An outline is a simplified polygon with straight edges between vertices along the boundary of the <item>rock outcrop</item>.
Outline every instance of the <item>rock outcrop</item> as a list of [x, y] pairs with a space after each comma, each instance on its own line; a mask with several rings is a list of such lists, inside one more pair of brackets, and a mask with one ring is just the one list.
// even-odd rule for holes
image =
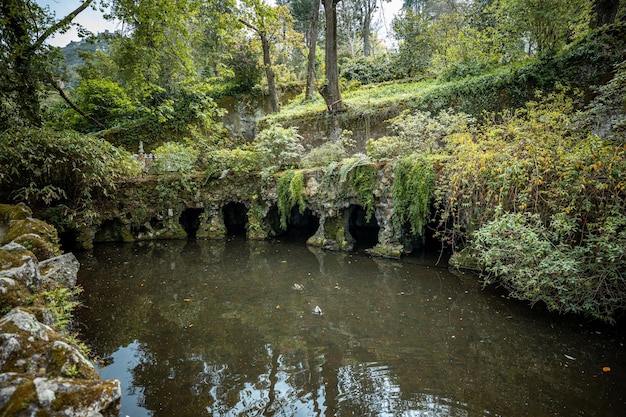
[[[0, 320], [0, 415], [21, 416], [45, 415], [50, 416], [119, 416], [121, 395], [120, 382], [115, 380], [105, 381], [100, 379], [92, 364], [74, 341], [61, 330], [67, 319], [67, 311], [73, 304], [70, 298], [76, 283], [79, 264], [72, 253], [60, 255], [56, 232], [52, 226], [32, 218], [29, 210], [24, 207], [0, 205], [0, 222], [4, 236], [0, 236], [0, 241], [5, 242], [0, 248], [0, 304], [3, 316]], [[40, 242], [32, 247], [26, 242]]]

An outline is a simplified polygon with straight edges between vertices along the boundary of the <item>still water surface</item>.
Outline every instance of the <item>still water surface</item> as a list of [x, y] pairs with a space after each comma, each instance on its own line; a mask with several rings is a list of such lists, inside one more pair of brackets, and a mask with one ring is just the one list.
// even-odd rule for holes
[[[494, 290], [484, 291], [473, 276], [453, 275], [445, 267], [436, 266], [437, 254], [410, 257], [400, 261], [373, 259], [358, 254], [326, 253], [297, 242], [254, 242], [236, 239], [231, 241], [163, 242], [95, 246], [93, 253], [81, 254], [79, 283], [84, 287], [83, 308], [76, 313], [82, 339], [89, 344], [102, 377], [120, 379], [123, 392], [121, 416], [512, 416], [623, 416], [626, 409], [625, 332], [552, 315], [505, 298]], [[317, 306], [324, 314], [313, 314]]]

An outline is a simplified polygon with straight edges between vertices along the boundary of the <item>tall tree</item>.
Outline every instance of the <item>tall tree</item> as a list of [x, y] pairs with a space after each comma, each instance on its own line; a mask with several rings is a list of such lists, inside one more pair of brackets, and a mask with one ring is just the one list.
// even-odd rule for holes
[[164, 91], [172, 91], [179, 85], [198, 75], [193, 60], [192, 48], [191, 25], [196, 18], [199, 10], [200, 0], [113, 0], [112, 5], [112, 16], [122, 21], [125, 29], [113, 39], [113, 57], [119, 68], [122, 85], [137, 99], [153, 99]]
[[293, 22], [287, 6], [274, 6], [270, 5], [263, 0], [247, 0], [248, 8], [244, 11], [239, 21], [253, 31], [259, 36], [261, 42], [263, 58], [263, 64], [267, 81], [271, 107], [273, 112], [278, 112], [279, 108], [278, 94], [275, 81], [275, 74], [272, 62], [272, 55], [271, 50], [272, 44], [281, 40], [285, 46], [288, 42], [287, 37], [292, 37], [296, 35], [292, 32]]
[[337, 45], [337, 4], [342, 0], [322, 0], [324, 5], [326, 26], [325, 35], [325, 69], [326, 81], [321, 91], [329, 111], [335, 113], [343, 110], [343, 106], [339, 84], [339, 75]]
[[311, 19], [311, 23], [308, 32], [307, 47], [308, 45], [307, 64], [307, 76], [305, 96], [307, 100], [313, 100], [315, 97], [315, 76], [316, 50], [319, 21], [320, 0], [312, 0]]
[[74, 18], [91, 4], [94, 0], [85, 0], [72, 12], [59, 20], [55, 20], [48, 9], [43, 9], [32, 0], [3, 0], [0, 4], [0, 89], [0, 122], [6, 124], [17, 119], [26, 124], [34, 126], [42, 126], [41, 91], [51, 87], [60, 91], [53, 63], [59, 56], [59, 50], [46, 44], [47, 40], [56, 33], [68, 28]]
[[610, 24], [614, 22], [618, 12], [620, 4], [620, 0], [593, 0], [593, 13], [591, 23], [591, 28], [601, 27], [601, 26]]

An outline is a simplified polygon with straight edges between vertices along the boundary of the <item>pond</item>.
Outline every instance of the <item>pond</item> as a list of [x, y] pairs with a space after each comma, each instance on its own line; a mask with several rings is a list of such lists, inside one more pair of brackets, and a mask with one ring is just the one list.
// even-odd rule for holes
[[475, 276], [450, 273], [445, 265], [437, 264], [438, 253], [422, 253], [399, 261], [371, 258], [358, 253], [327, 253], [293, 241], [252, 241], [233, 239], [225, 241], [167, 241], [143, 243], [97, 245], [92, 253], [79, 254], [83, 306], [76, 313], [81, 339], [88, 344], [101, 377], [121, 380], [123, 393], [121, 416], [572, 416], [622, 416], [626, 405], [626, 365], [623, 329], [595, 325], [570, 317], [557, 316], [510, 299], [496, 289], [483, 290]]

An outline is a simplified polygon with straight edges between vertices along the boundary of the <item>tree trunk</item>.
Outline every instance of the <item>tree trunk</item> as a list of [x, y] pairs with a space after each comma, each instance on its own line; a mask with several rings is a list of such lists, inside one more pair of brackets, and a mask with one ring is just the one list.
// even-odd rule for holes
[[619, 0], [595, 0], [593, 3], [593, 14], [591, 24], [591, 28], [596, 28], [614, 23], [619, 9]]
[[315, 97], [315, 68], [316, 50], [319, 21], [319, 16], [320, 0], [313, 0], [311, 23], [309, 31], [308, 47], [307, 68], [307, 80], [305, 96], [306, 100], [313, 100]]
[[365, 8], [364, 15], [362, 31], [363, 47], [363, 56], [366, 58], [370, 56], [371, 52], [371, 47], [370, 36], [372, 15], [375, 10], [376, 6], [375, 0], [372, 6], [372, 0], [365, 0], [364, 5]]
[[262, 44], [263, 56], [263, 62], [267, 81], [271, 107], [274, 113], [278, 112], [279, 108], [277, 91], [275, 84], [275, 77], [272, 66], [270, 52], [270, 45], [266, 35], [263, 31], [258, 32], [261, 39]]
[[335, 113], [343, 110], [343, 108], [339, 86], [339, 76], [337, 52], [337, 18], [336, 9], [337, 5], [340, 0], [323, 0], [326, 21], [325, 60], [325, 66], [326, 82], [322, 89], [321, 93], [325, 100], [327, 107], [330, 112]]

